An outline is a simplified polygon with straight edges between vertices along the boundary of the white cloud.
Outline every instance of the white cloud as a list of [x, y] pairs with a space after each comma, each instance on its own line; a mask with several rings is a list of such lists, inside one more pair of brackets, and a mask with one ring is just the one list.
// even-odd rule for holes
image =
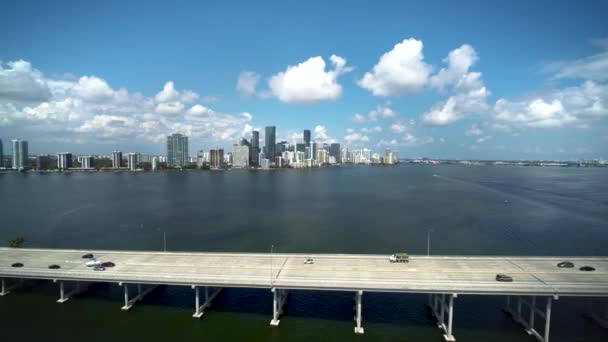
[[348, 134], [344, 137], [344, 141], [348, 142], [346, 143], [361, 142], [369, 142], [369, 138], [368, 136], [353, 132], [353, 133]]
[[371, 127], [367, 128], [368, 127], [361, 128], [361, 132], [364, 133], [380, 133], [383, 131], [382, 127], [378, 126], [373, 126], [375, 127]]
[[604, 52], [577, 60], [567, 62], [555, 63], [547, 68], [551, 71], [557, 71], [553, 77], [555, 79], [580, 79], [598, 81], [604, 81], [608, 80], [608, 52]]
[[428, 81], [428, 77], [432, 68], [424, 62], [423, 47], [422, 41], [410, 37], [395, 45], [393, 49], [383, 54], [378, 62], [370, 72], [365, 73], [362, 79], [358, 81], [358, 85], [370, 91], [376, 96], [392, 96], [416, 92], [422, 89]]
[[167, 102], [175, 102], [179, 101], [189, 103], [197, 100], [200, 96], [196, 93], [190, 90], [185, 90], [181, 92], [175, 89], [174, 81], [167, 81], [160, 92], [156, 94], [155, 98], [156, 102], [160, 103]]
[[552, 91], [547, 93], [542, 97], [532, 97], [528, 99], [513, 101], [505, 99], [499, 99], [493, 107], [493, 117], [498, 123], [507, 127], [512, 126], [543, 128], [551, 128], [569, 126], [585, 127], [594, 121], [608, 116], [608, 107], [604, 104], [608, 103], [608, 86], [591, 81], [587, 81], [580, 85]]
[[476, 143], [482, 143], [491, 139], [492, 139], [492, 136], [485, 136], [478, 138], [476, 141]]
[[288, 66], [286, 70], [275, 75], [269, 78], [268, 83], [271, 93], [281, 101], [287, 103], [312, 103], [327, 100], [335, 100], [341, 96], [342, 92], [342, 88], [336, 79], [342, 74], [353, 70], [346, 66], [346, 60], [339, 56], [333, 55], [329, 58], [334, 68], [327, 71], [325, 70], [326, 64], [322, 57], [318, 56], [309, 58], [309, 59], [295, 66]]
[[412, 134], [408, 132], [404, 134], [402, 138], [398, 140], [396, 139], [388, 140], [382, 139], [377, 143], [378, 147], [390, 147], [394, 148], [399, 147], [418, 147], [434, 143], [434, 138], [430, 137], [417, 137]]
[[407, 125], [399, 123], [395, 123], [390, 126], [390, 131], [394, 133], [404, 133], [409, 130], [409, 127]]
[[8, 68], [5, 70], [0, 62], [0, 100], [8, 101], [27, 102], [39, 102], [48, 100], [51, 96], [50, 90], [40, 71], [32, 68], [30, 63], [22, 60], [7, 63]]
[[355, 123], [377, 122], [379, 118], [380, 119], [385, 119], [395, 117], [397, 113], [391, 108], [386, 105], [379, 105], [368, 113], [367, 117], [363, 115], [358, 113], [351, 117], [351, 121]]
[[450, 97], [445, 103], [436, 105], [429, 111], [423, 115], [423, 122], [430, 125], [444, 126], [453, 123], [461, 118], [461, 114], [457, 111], [456, 106], [456, 101], [454, 97]]
[[238, 78], [236, 88], [242, 96], [251, 96], [255, 94], [257, 85], [260, 79], [260, 75], [255, 72], [249, 71], [241, 72]]
[[473, 124], [470, 129], [468, 129], [465, 133], [466, 136], [479, 136], [483, 134], [483, 131], [480, 129], [478, 124]]
[[314, 138], [317, 142], [318, 143], [332, 143], [336, 141], [336, 140], [330, 137], [325, 126], [317, 125], [316, 125], [314, 129]]
[[469, 70], [471, 66], [473, 66], [478, 59], [477, 53], [472, 46], [465, 44], [454, 50], [453, 49], [443, 61], [448, 64], [448, 68], [443, 68], [435, 75], [430, 78], [430, 84], [439, 89], [443, 89], [445, 86], [453, 84], [459, 81]]
[[[234, 142], [253, 120], [253, 116], [246, 112], [236, 115], [219, 113], [197, 103], [186, 110], [184, 102], [196, 100], [199, 95], [187, 90], [181, 92], [175, 89], [172, 82], [168, 82], [157, 96], [147, 96], [137, 93], [130, 93], [125, 89], [114, 90], [105, 80], [96, 76], [84, 76], [74, 80], [45, 78], [43, 74], [32, 69], [28, 62], [19, 62], [16, 70], [33, 73], [41, 83], [48, 87], [50, 97], [44, 101], [33, 105], [17, 102], [14, 90], [9, 98], [0, 95], [0, 129], [12, 132], [16, 136], [26, 137], [32, 142], [33, 150], [53, 153], [53, 148], [57, 150], [66, 150], [71, 143], [89, 144], [87, 153], [98, 151], [95, 146], [99, 144], [113, 145], [117, 148], [132, 146], [135, 142], [148, 141], [158, 144], [154, 149], [160, 151], [164, 150], [163, 142], [167, 134], [175, 132], [182, 132], [191, 136], [191, 144], [202, 145], [230, 144]], [[34, 98], [19, 93], [19, 98]], [[2, 69], [0, 73], [2, 79], [6, 70]], [[2, 88], [2, 94], [11, 93]]]

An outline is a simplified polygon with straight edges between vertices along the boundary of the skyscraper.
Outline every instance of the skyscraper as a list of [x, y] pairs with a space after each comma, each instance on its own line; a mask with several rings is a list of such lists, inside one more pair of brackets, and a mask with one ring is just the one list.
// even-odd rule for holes
[[122, 152], [120, 151], [113, 151], [112, 154], [112, 168], [116, 169], [121, 167], [122, 165]]
[[246, 168], [249, 166], [250, 152], [250, 148], [248, 144], [234, 144], [232, 147], [232, 164], [233, 168]]
[[172, 167], [182, 167], [187, 166], [189, 161], [188, 146], [188, 137], [182, 134], [175, 133], [167, 137], [167, 166]]
[[330, 146], [329, 151], [329, 155], [334, 157], [337, 164], [342, 162], [340, 144], [338, 143], [332, 143]]
[[266, 126], [265, 131], [265, 157], [270, 160], [274, 160], [275, 155], [276, 133], [276, 127], [274, 126]]
[[40, 170], [44, 170], [48, 169], [49, 162], [50, 158], [48, 155], [40, 155], [38, 156], [37, 157], [37, 169]]
[[305, 145], [306, 146], [310, 146], [311, 136], [311, 131], [309, 129], [305, 129], [303, 132], [303, 138]]
[[64, 153], [58, 153], [57, 156], [57, 168], [60, 170], [66, 170], [72, 167], [73, 165], [72, 157], [72, 153], [66, 152], [62, 152]]
[[313, 160], [317, 160], [317, 144], [314, 140], [311, 144], [311, 156]]
[[13, 148], [12, 157], [12, 168], [16, 170], [20, 170], [24, 169], [27, 164], [28, 158], [28, 142], [24, 140], [16, 139], [12, 141]]
[[134, 171], [136, 168], [137, 162], [137, 158], [138, 154], [136, 153], [129, 153], [128, 156], [128, 166], [129, 170]]
[[259, 131], [252, 131], [252, 135], [250, 143], [250, 165], [253, 166], [259, 166], [259, 156], [260, 152], [259, 143]]
[[2, 139], [0, 139], [0, 167], [3, 167], [4, 165], [4, 159], [3, 148]]
[[209, 152], [210, 166], [211, 168], [218, 169], [222, 168], [224, 164], [224, 150], [222, 149], [211, 149]]
[[83, 156], [79, 158], [81, 161], [81, 168], [85, 169], [89, 169], [92, 168], [93, 162], [93, 157], [91, 156]]

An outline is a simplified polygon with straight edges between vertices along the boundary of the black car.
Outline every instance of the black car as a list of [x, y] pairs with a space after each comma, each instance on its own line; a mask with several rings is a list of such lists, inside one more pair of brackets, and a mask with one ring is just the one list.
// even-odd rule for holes
[[104, 267], [108, 268], [115, 267], [115, 264], [112, 262], [105, 262], [101, 263], [101, 266]]
[[573, 268], [574, 266], [573, 262], [565, 261], [557, 264], [557, 267], [562, 268]]
[[94, 255], [90, 253], [89, 253], [82, 255], [82, 258], [86, 259], [90, 259], [94, 258]]
[[15, 267], [23, 267], [24, 265], [24, 264], [17, 262], [18, 263], [14, 263], [10, 266]]
[[47, 267], [50, 269], [58, 269], [62, 268], [58, 265], [54, 264]]
[[503, 282], [513, 282], [513, 278], [510, 276], [502, 274], [497, 274], [496, 277], [496, 281]]
[[579, 268], [580, 271], [595, 271], [595, 268], [590, 266], [584, 266]]

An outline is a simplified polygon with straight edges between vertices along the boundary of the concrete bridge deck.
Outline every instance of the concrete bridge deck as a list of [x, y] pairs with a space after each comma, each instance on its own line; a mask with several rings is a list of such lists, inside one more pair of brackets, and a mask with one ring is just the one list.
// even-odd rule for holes
[[[143, 297], [141, 285], [177, 285], [190, 286], [196, 290], [196, 318], [200, 316], [217, 292], [209, 296], [208, 288], [236, 287], [259, 288], [271, 288], [274, 294], [273, 309], [273, 324], [277, 324], [288, 290], [308, 289], [315, 290], [353, 291], [355, 295], [357, 326], [354, 331], [361, 333], [361, 297], [364, 292], [385, 292], [426, 293], [431, 295], [429, 303], [449, 341], [454, 338], [451, 334], [453, 300], [459, 295], [506, 295], [508, 304], [511, 296], [518, 296], [517, 312], [513, 312], [515, 320], [526, 326], [521, 313], [522, 304], [530, 307], [530, 316], [550, 317], [550, 300], [565, 296], [608, 297], [608, 257], [496, 257], [474, 256], [410, 256], [410, 263], [390, 263], [387, 255], [230, 253], [200, 253], [87, 250], [29, 249], [0, 248], [0, 276], [5, 294], [5, 279], [48, 279], [61, 283], [61, 300], [65, 301], [63, 290], [63, 281], [88, 282], [115, 282], [125, 286], [125, 309], [130, 308], [137, 299]], [[102, 272], [86, 266], [82, 254], [92, 253], [102, 262], [111, 261], [117, 265]], [[535, 296], [547, 297], [547, 312], [543, 313], [536, 305]], [[138, 284], [138, 295], [135, 300], [128, 300], [128, 284]], [[504, 283], [495, 281], [496, 274], [505, 274], [513, 277], [513, 282]], [[563, 261], [574, 262], [575, 268], [558, 268], [557, 264]], [[199, 304], [199, 287], [205, 287], [205, 304]], [[541, 340], [548, 341], [548, 326], [546, 336], [540, 336], [533, 327], [527, 329]], [[595, 271], [587, 272], [578, 270], [583, 266], [595, 267]], [[60, 265], [61, 269], [48, 269], [51, 264]], [[23, 267], [10, 267], [15, 262], [23, 263]], [[304, 264], [307, 258], [312, 258], [315, 264]], [[449, 318], [448, 325], [444, 316]]]

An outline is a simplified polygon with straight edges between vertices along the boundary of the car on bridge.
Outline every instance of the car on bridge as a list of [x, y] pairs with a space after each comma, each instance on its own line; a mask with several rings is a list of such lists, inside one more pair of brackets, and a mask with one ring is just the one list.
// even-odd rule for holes
[[388, 260], [392, 263], [398, 262], [396, 263], [405, 262], [405, 263], [409, 262], [409, 255], [406, 253], [395, 253], [390, 256]]

